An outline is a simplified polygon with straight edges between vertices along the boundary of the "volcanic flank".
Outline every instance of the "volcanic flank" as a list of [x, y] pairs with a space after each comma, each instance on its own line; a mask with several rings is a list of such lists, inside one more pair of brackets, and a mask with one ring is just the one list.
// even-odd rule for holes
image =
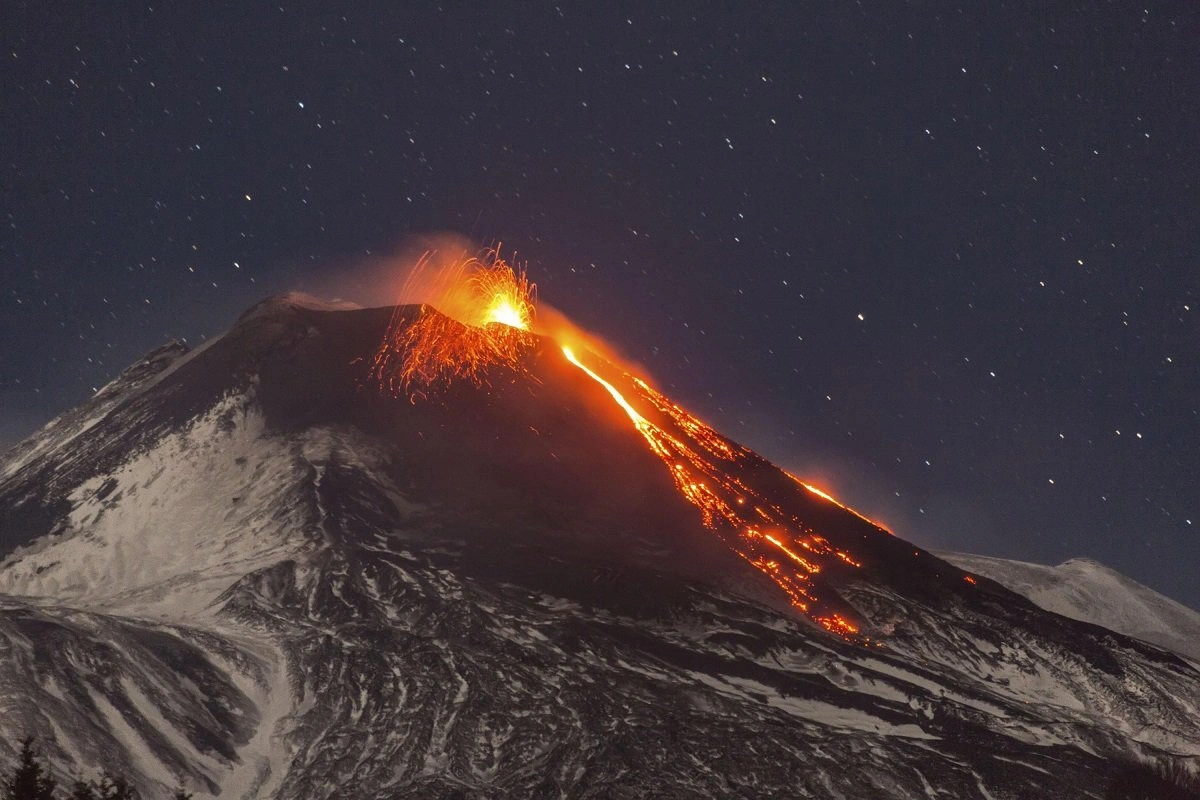
[[153, 799], [180, 780], [202, 796], [273, 798], [794, 797], [1099, 797], [1129, 758], [1184, 759], [1200, 754], [1200, 674], [1190, 662], [1149, 644], [1047, 612], [981, 576], [965, 572], [902, 540], [706, 426], [578, 331], [539, 323], [527, 281], [492, 254], [442, 281], [444, 302], [349, 310], [287, 295], [250, 309], [227, 334], [192, 352], [175, 344], [153, 353], [96, 395], [9, 452], [0, 466], [0, 635], [7, 652], [4, 731], [9, 742], [32, 732], [63, 775], [106, 766], [127, 773]]
[[[862, 562], [832, 544], [811, 522], [822, 517], [820, 505], [827, 503], [849, 512], [830, 496], [775, 469], [752, 452], [728, 440], [650, 387], [647, 382], [589, 351], [589, 337], [562, 326], [544, 342], [531, 333], [534, 323], [533, 287], [493, 250], [482, 261], [473, 258], [453, 263], [435, 278], [437, 306], [456, 310], [456, 320], [427, 305], [413, 313], [411, 308], [397, 307], [374, 358], [371, 376], [387, 394], [421, 403], [458, 380], [494, 394], [493, 379], [526, 384], [527, 403], [534, 409], [546, 399], [586, 396], [594, 407], [596, 389], [556, 376], [558, 353], [602, 389], [626, 418], [615, 422], [639, 433], [649, 451], [658, 457], [680, 496], [694, 506], [702, 525], [717, 534], [737, 555], [772, 579], [796, 608], [827, 629], [849, 639], [861, 640], [860, 626], [843, 615], [844, 607], [831, 590], [822, 601], [812, 587], [821, 573], [844, 564], [859, 569]], [[513, 442], [512, 448], [544, 463], [560, 460], [558, 455], [531, 442]], [[589, 471], [586, 480], [610, 487], [630, 478]], [[869, 527], [848, 534], [853, 540], [877, 538], [880, 527], [850, 511]], [[557, 430], [538, 426], [539, 414], [525, 428], [535, 436], [553, 442]], [[428, 254], [412, 274], [419, 279], [428, 265]], [[834, 514], [837, 530], [845, 526], [848, 518]], [[820, 497], [816, 504], [804, 492]], [[881, 545], [864, 543], [865, 548], [876, 549]]]

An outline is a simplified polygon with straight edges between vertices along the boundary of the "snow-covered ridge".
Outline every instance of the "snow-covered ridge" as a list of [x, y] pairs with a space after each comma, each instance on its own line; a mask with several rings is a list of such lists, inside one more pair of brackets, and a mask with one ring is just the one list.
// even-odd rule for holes
[[296, 544], [306, 521], [293, 499], [304, 473], [295, 450], [284, 438], [267, 435], [252, 397], [231, 394], [182, 432], [167, 435], [149, 450], [135, 454], [111, 473], [99, 475], [78, 486], [69, 497], [72, 508], [61, 533], [39, 539], [9, 555], [0, 565], [0, 593], [107, 610], [134, 605], [141, 614], [165, 603], [178, 620], [184, 602], [190, 614], [202, 610], [236, 578], [283, 555], [289, 544]]
[[940, 557], [963, 569], [985, 576], [1026, 597], [1043, 609], [1071, 618], [1095, 624], [1138, 638], [1200, 661], [1200, 613], [1164, 596], [1093, 560], [1082, 558], [1072, 559], [1054, 567], [1039, 564], [959, 553], [939, 553]]
[[141, 359], [125, 369], [114, 379], [97, 391], [95, 396], [99, 397], [108, 393], [133, 387], [163, 372], [192, 351], [186, 343], [178, 339], [172, 340], [144, 355]]
[[109, 414], [120, 401], [135, 392], [148, 390], [197, 353], [180, 340], [173, 340], [148, 353], [98, 390], [91, 400], [56, 417], [23, 441], [19, 442], [6, 452], [0, 452], [0, 482], [12, 477], [27, 464], [46, 454], [71, 445], [72, 441], [80, 440]]
[[22, 735], [35, 735], [62, 785], [67, 779], [112, 770], [134, 779], [148, 800], [167, 797], [171, 788], [184, 781], [201, 797], [211, 797], [222, 784], [235, 778], [257, 753], [270, 754], [258, 735], [266, 725], [274, 725], [274, 694], [286, 701], [287, 682], [279, 676], [279, 659], [268, 647], [247, 646], [216, 633], [65, 608], [27, 606], [6, 598], [0, 611], [0, 645], [5, 665], [0, 703], [4, 724], [0, 755], [5, 763], [13, 763], [13, 743]]

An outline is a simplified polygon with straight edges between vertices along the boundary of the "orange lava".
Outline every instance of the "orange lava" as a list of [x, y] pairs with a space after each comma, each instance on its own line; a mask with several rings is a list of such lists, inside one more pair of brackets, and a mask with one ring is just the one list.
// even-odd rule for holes
[[387, 392], [412, 398], [461, 378], [478, 385], [486, 383], [488, 371], [499, 364], [515, 369], [525, 345], [530, 342], [534, 313], [534, 286], [500, 256], [498, 250], [490, 250], [482, 258], [466, 257], [431, 275], [428, 270], [433, 253], [426, 252], [410, 276], [401, 295], [419, 294], [427, 298], [415, 320], [407, 321], [398, 305], [384, 340], [376, 352], [371, 374]]
[[816, 621], [831, 631], [850, 639], [859, 633], [859, 628], [838, 614], [831, 615], [817, 618]]
[[[787, 595], [793, 605], [829, 631], [851, 641], [864, 641], [858, 626], [838, 614], [813, 614], [819, 602], [811, 585], [811, 576], [820, 573], [831, 557], [855, 569], [862, 565], [849, 554], [834, 547], [824, 538], [736, 477], [734, 468], [754, 456], [751, 452], [733, 443], [649, 386], [645, 381], [627, 373], [607, 379], [592, 366], [588, 366], [571, 347], [563, 345], [564, 358], [605, 389], [643, 437], [652, 452], [665, 463], [681, 495], [698, 509], [705, 526], [719, 533], [735, 552], [771, 579]], [[628, 384], [631, 392], [628, 397], [615, 385], [614, 379]], [[832, 499], [806, 486], [811, 491], [840, 506]], [[634, 404], [647, 403], [645, 413]]]
[[[832, 567], [860, 568], [861, 563], [837, 548], [808, 525], [738, 477], [764, 465], [754, 453], [730, 441], [628, 371], [615, 366], [608, 352], [563, 317], [535, 329], [533, 285], [493, 249], [480, 258], [464, 258], [432, 267], [433, 253], [427, 251], [409, 277], [401, 298], [423, 302], [416, 316], [398, 306], [372, 364], [371, 376], [387, 392], [413, 401], [458, 379], [486, 386], [493, 368], [520, 369], [520, 357], [534, 344], [536, 330], [559, 342], [564, 359], [602, 387], [669, 471], [679, 494], [699, 510], [700, 520], [742, 558], [771, 579], [798, 609], [827, 630], [849, 641], [868, 643], [857, 625], [822, 604], [814, 592], [812, 577]], [[800, 487], [886, 531], [883, 527], [849, 509], [824, 492], [789, 475]]]
[[840, 502], [831, 495], [812, 485], [804, 482], [789, 473], [789, 476], [811, 493], [854, 515], [860, 519], [868, 523], [881, 530], [894, 535], [892, 531], [885, 526], [874, 520], [869, 518]]

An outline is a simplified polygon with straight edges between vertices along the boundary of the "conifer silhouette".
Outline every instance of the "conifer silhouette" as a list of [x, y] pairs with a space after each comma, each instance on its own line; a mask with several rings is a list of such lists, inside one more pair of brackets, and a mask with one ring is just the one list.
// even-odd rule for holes
[[34, 738], [30, 736], [23, 739], [18, 759], [18, 764], [11, 774], [5, 777], [3, 783], [3, 800], [53, 800], [56, 783], [48, 771], [40, 762], [40, 755], [34, 745]]
[[99, 782], [91, 784], [97, 800], [138, 800], [138, 793], [126, 778], [105, 771]]
[[92, 789], [92, 787], [89, 783], [82, 781], [76, 781], [73, 786], [71, 794], [69, 796], [69, 800], [97, 800], [96, 795]]

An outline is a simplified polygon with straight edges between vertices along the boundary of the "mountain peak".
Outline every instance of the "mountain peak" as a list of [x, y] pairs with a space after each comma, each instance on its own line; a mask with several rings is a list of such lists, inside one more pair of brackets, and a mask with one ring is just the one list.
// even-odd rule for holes
[[1043, 609], [1074, 619], [1088, 622], [1144, 640], [1200, 661], [1200, 613], [1151, 589], [1089, 557], [1076, 557], [1054, 566], [959, 553], [940, 553], [950, 562], [989, 578], [1027, 598]]
[[1083, 572], [1097, 572], [1107, 574], [1120, 575], [1117, 571], [1097, 560], [1086, 556], [1077, 556], [1066, 560], [1057, 565], [1056, 569], [1065, 571], [1069, 570]]
[[182, 339], [174, 338], [166, 343], [150, 351], [139, 360], [123, 370], [118, 377], [104, 386], [96, 393], [96, 397], [106, 396], [115, 392], [128, 390], [142, 384], [147, 380], [161, 373], [190, 352], [191, 348]]

